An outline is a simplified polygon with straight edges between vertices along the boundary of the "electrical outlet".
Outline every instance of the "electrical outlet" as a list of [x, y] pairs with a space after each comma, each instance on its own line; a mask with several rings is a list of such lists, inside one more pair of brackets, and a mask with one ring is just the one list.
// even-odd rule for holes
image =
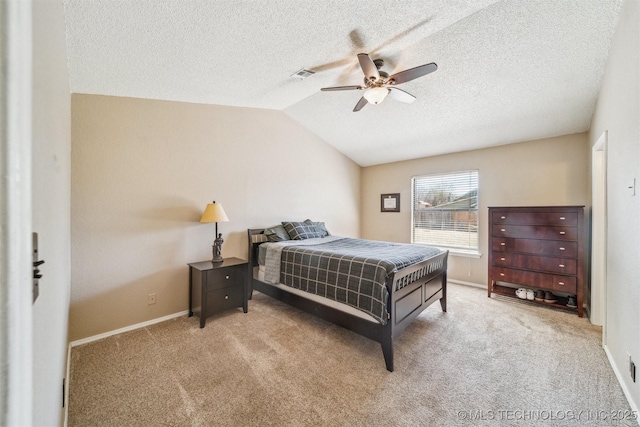
[[148, 295], [148, 305], [151, 305], [156, 304], [156, 293], [153, 293]]

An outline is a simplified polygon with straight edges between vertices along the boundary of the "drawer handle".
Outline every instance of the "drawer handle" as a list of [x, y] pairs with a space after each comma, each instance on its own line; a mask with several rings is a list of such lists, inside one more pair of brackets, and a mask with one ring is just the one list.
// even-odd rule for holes
[[507, 244], [503, 242], [500, 243], [501, 246], [505, 246]]
[[500, 258], [501, 261], [505, 261], [507, 259], [503, 257]]
[[558, 284], [563, 286], [566, 284], [564, 282], [559, 282]]
[[564, 247], [560, 247], [559, 250], [563, 251], [566, 249]]
[[560, 217], [560, 220], [564, 220], [567, 218], [564, 217]]
[[506, 219], [506, 216], [501, 216], [501, 219]]
[[559, 233], [560, 235], [564, 235], [567, 233], [563, 231], [560, 231]]
[[563, 268], [566, 266], [563, 264], [559, 264], [559, 267]]
[[499, 230], [502, 232], [503, 232], [507, 231], [504, 229]]
[[500, 276], [505, 276], [505, 274], [504, 273], [500, 273]]
[[230, 277], [229, 275], [226, 275], [225, 278], [226, 279], [228, 280]]

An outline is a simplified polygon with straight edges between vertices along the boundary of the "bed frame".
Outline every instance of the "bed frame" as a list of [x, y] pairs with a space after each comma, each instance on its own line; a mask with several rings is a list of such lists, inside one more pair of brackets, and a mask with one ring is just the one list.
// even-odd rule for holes
[[248, 229], [249, 249], [248, 277], [252, 278], [250, 282], [249, 297], [254, 289], [328, 321], [380, 343], [382, 348], [387, 370], [393, 373], [394, 367], [393, 341], [422, 311], [439, 299], [443, 311], [446, 312], [446, 295], [448, 250], [434, 257], [407, 267], [394, 273], [387, 278], [386, 285], [389, 291], [389, 298], [387, 309], [389, 318], [386, 325], [372, 322], [286, 291], [281, 290], [258, 279], [258, 245], [267, 241], [262, 229]]

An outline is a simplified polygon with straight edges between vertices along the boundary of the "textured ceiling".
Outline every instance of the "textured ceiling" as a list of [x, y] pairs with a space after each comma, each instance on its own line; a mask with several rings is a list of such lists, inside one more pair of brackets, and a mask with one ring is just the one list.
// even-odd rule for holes
[[[622, 0], [369, 0], [322, 0], [223, 1], [219, 0], [64, 0], [71, 92], [168, 100], [281, 110], [363, 166], [586, 131], [589, 127]], [[384, 70], [390, 74], [430, 62], [438, 63], [437, 72], [399, 86], [418, 98], [410, 105], [388, 99], [378, 105], [367, 105], [358, 113], [351, 112], [362, 91], [320, 92], [320, 87], [362, 84], [362, 74], [356, 56], [360, 51], [385, 60]], [[317, 73], [303, 81], [288, 77], [303, 67]]]

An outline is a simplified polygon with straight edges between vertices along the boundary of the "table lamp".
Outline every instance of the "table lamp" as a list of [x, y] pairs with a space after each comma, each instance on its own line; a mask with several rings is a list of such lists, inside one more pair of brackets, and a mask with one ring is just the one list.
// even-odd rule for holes
[[218, 222], [228, 222], [229, 220], [221, 204], [217, 204], [214, 200], [213, 203], [207, 205], [203, 214], [200, 220], [201, 223], [208, 223], [215, 222], [215, 238], [212, 247], [212, 262], [221, 262], [224, 260], [221, 254], [221, 247], [223, 242], [222, 233], [218, 234]]

